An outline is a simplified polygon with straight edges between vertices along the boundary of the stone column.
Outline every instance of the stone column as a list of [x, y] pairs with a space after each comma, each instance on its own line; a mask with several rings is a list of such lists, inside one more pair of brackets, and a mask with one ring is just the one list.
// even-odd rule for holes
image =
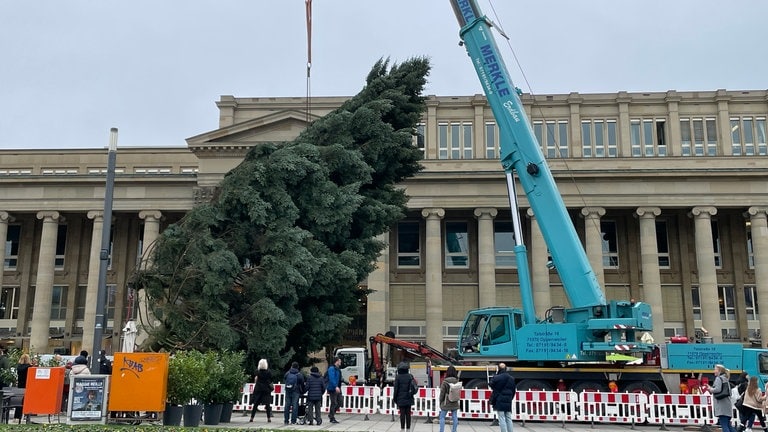
[[527, 215], [530, 219], [531, 225], [531, 249], [528, 254], [531, 258], [531, 281], [533, 289], [533, 298], [538, 318], [544, 318], [544, 312], [552, 306], [552, 300], [549, 274], [550, 270], [547, 266], [548, 258], [548, 249], [532, 209], [530, 207], [527, 211]]
[[618, 131], [618, 149], [617, 147], [618, 157], [632, 157], [630, 124], [629, 105], [632, 100], [626, 91], [620, 91], [617, 96], [617, 101], [619, 108], [619, 119], [617, 127]]
[[151, 265], [152, 258], [151, 256], [151, 252], [155, 242], [159, 236], [162, 213], [156, 210], [144, 210], [139, 213], [139, 218], [145, 220], [144, 225], [142, 255], [142, 267]]
[[570, 150], [569, 155], [573, 158], [583, 157], [583, 152], [581, 134], [581, 122], [580, 107], [583, 102], [583, 98], [576, 92], [571, 92], [567, 98], [567, 102], [569, 106], [569, 114], [570, 144]]
[[[144, 210], [139, 213], [139, 218], [145, 221], [144, 226], [140, 268], [147, 268], [151, 266], [153, 261], [153, 254], [154, 246], [160, 232], [160, 222], [163, 214], [157, 210]], [[148, 329], [155, 327], [158, 323], [153, 313], [149, 308], [149, 304], [145, 290], [140, 290], [136, 293], [137, 299], [137, 332], [135, 342], [135, 346], [141, 346], [148, 336]]]
[[601, 207], [585, 207], [580, 211], [585, 220], [585, 247], [588, 259], [600, 286], [605, 293], [605, 282], [603, 266], [603, 259], [602, 236], [600, 218], [605, 215], [605, 209]]
[[696, 207], [691, 210], [691, 215], [694, 219], [696, 256], [700, 304], [701, 304], [702, 324], [715, 343], [722, 342], [722, 328], [720, 314], [718, 289], [711, 223], [711, 217], [717, 213], [717, 209], [713, 207]]
[[370, 292], [367, 297], [367, 337], [369, 338], [379, 333], [386, 333], [389, 329], [390, 325], [389, 304], [390, 260], [389, 233], [384, 233], [377, 238], [386, 244], [376, 261], [375, 269], [368, 275], [367, 282], [367, 287]]
[[682, 156], [682, 150], [680, 140], [681, 134], [681, 130], [679, 110], [679, 103], [683, 98], [673, 90], [667, 92], [666, 97], [669, 125], [668, 129], [667, 150], [667, 156]]
[[94, 334], [96, 315], [96, 306], [98, 295], [98, 287], [100, 268], [100, 261], [101, 244], [103, 232], [103, 211], [90, 211], [86, 214], [89, 219], [93, 219], [93, 227], [89, 257], [87, 287], [83, 325], [83, 330], [82, 347], [94, 347]]
[[30, 351], [37, 353], [48, 353], [48, 347], [50, 320], [55, 261], [56, 244], [60, 214], [56, 211], [42, 211], [37, 213], [36, 217], [42, 221], [42, 230], [38, 262], [34, 304], [32, 316], [30, 343]]
[[[3, 276], [4, 271], [5, 267], [4, 260], [5, 262], [5, 247], [7, 239], [8, 224], [12, 219], [8, 212], [0, 211], [0, 287], [2, 286]], [[11, 307], [11, 305], [6, 305], [6, 307]]]
[[750, 217], [754, 265], [755, 271], [756, 291], [757, 301], [759, 305], [759, 318], [762, 342], [764, 347], [768, 339], [764, 334], [768, 334], [768, 224], [767, 219], [768, 207], [751, 207], [747, 210]]
[[474, 214], [478, 221], [478, 293], [479, 307], [487, 307], [496, 305], [496, 280], [495, 276], [496, 266], [496, 261], [494, 241], [494, 219], [498, 213], [497, 209], [493, 208], [478, 208], [474, 210]]
[[443, 343], [442, 327], [443, 323], [442, 306], [442, 271], [443, 267], [442, 263], [443, 249], [441, 227], [441, 221], [446, 214], [443, 208], [427, 208], [422, 210], [422, 215], [426, 220], [425, 268], [426, 326], [426, 344], [441, 350]]
[[656, 218], [662, 211], [657, 207], [640, 207], [635, 211], [639, 219], [640, 235], [642, 281], [643, 291], [643, 301], [650, 305], [652, 312], [652, 318], [653, 330], [651, 334], [657, 343], [664, 343], [664, 327], [663, 300], [658, 260], [658, 249], [656, 233]]

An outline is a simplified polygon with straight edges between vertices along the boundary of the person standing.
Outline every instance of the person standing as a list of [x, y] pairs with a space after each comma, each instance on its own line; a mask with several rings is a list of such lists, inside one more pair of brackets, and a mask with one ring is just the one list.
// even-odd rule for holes
[[499, 363], [497, 373], [490, 381], [490, 386], [492, 390], [491, 401], [491, 405], [497, 413], [501, 432], [512, 432], [513, 428], [512, 403], [515, 396], [516, 390], [514, 377], [508, 373], [505, 363]]
[[[16, 366], [17, 376], [18, 380], [17, 383], [17, 387], [21, 389], [25, 389], [26, 387], [28, 371], [31, 366], [31, 359], [29, 354], [23, 353], [20, 357]], [[14, 411], [14, 419], [22, 419], [22, 409], [16, 408]], [[23, 405], [23, 398], [22, 403]]]
[[250, 418], [250, 422], [253, 422], [254, 416], [257, 410], [257, 406], [264, 405], [267, 416], [267, 421], [271, 423], [272, 413], [271, 405], [272, 397], [272, 392], [274, 388], [272, 381], [272, 376], [268, 367], [268, 363], [266, 359], [261, 359], [258, 363], [254, 389], [251, 397], [251, 401], [253, 405]]
[[453, 432], [457, 432], [458, 422], [459, 422], [457, 414], [458, 412], [460, 401], [459, 399], [452, 400], [448, 397], [451, 393], [451, 387], [459, 383], [456, 368], [451, 364], [446, 371], [446, 377], [440, 386], [439, 403], [440, 407], [439, 422], [439, 432], [444, 432], [445, 423], [445, 419], [447, 412], [451, 412], [452, 425], [451, 430]]
[[409, 364], [406, 362], [401, 362], [397, 368], [397, 375], [394, 382], [393, 399], [399, 411], [400, 419], [401, 432], [410, 431], [412, 416], [411, 410], [414, 403], [415, 387], [414, 377], [409, 372]]
[[739, 411], [741, 425], [738, 430], [743, 432], [753, 426], [755, 415], [759, 419], [765, 430], [768, 430], [768, 425], [765, 420], [763, 413], [762, 407], [766, 399], [762, 394], [758, 387], [757, 380], [757, 376], [749, 377], [747, 386], [742, 396], [743, 400], [742, 407]]
[[314, 421], [318, 426], [322, 424], [321, 413], [322, 398], [325, 391], [325, 383], [317, 367], [313, 366], [307, 379], [307, 412], [308, 424], [312, 425]]
[[[10, 361], [7, 356], [5, 350], [0, 348], [0, 370], [4, 371], [10, 369]], [[4, 382], [0, 377], [0, 389], [10, 385], [11, 383]], [[1, 374], [0, 374], [1, 377], [3, 375]]]
[[715, 377], [713, 385], [709, 386], [709, 391], [713, 396], [714, 415], [718, 417], [722, 432], [737, 432], [731, 423], [733, 408], [730, 396], [719, 399], [715, 396], [726, 389], [730, 395], [729, 372], [723, 365], [717, 364], [714, 368], [713, 373]]
[[76, 357], [71, 367], [71, 375], [90, 375], [91, 372], [87, 365], [88, 364], [87, 355], [88, 355], [87, 351], [81, 351], [80, 355]]
[[334, 424], [338, 422], [335, 416], [341, 405], [341, 400], [342, 396], [341, 391], [341, 370], [340, 372], [341, 360], [339, 357], [334, 357], [333, 364], [328, 368], [327, 373], [328, 381], [326, 389], [330, 399], [329, 416], [329, 422]]
[[300, 371], [298, 362], [293, 361], [291, 367], [284, 377], [285, 394], [284, 417], [284, 423], [289, 425], [289, 418], [290, 420], [290, 424], [297, 424], [297, 419], [299, 407], [299, 398], [304, 392], [304, 377]]
[[28, 370], [31, 366], [31, 359], [29, 355], [25, 353], [20, 356], [18, 363], [16, 367], [18, 380], [17, 388], [26, 388]]
[[107, 358], [105, 350], [100, 350], [98, 356], [97, 360], [99, 365], [99, 374], [104, 375], [111, 375], [112, 371], [112, 362]]

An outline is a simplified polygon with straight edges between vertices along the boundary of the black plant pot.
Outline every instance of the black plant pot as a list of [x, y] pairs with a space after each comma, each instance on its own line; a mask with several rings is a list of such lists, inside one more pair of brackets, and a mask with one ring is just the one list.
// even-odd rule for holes
[[184, 411], [183, 420], [183, 427], [199, 427], [201, 419], [203, 412], [203, 405], [197, 404], [192, 405], [186, 405], [183, 407]]
[[222, 404], [222, 407], [220, 419], [220, 423], [229, 423], [231, 422], [232, 412], [233, 414], [234, 403], [229, 402], [231, 403], [226, 403]]
[[219, 425], [223, 404], [219, 403], [209, 404], [204, 405], [204, 409], [203, 420], [205, 425]]
[[181, 424], [183, 412], [183, 407], [179, 405], [166, 404], [166, 405], [163, 417], [163, 425], [170, 426], [180, 426]]

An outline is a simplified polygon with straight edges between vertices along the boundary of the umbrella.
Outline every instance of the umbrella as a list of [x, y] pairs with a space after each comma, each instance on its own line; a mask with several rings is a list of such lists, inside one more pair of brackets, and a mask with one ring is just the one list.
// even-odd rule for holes
[[134, 352], [137, 329], [135, 322], [132, 320], [128, 321], [123, 329], [123, 333], [122, 352]]

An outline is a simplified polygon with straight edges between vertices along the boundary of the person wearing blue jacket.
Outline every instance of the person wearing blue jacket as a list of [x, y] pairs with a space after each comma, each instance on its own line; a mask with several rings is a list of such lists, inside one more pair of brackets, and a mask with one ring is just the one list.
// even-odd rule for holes
[[513, 428], [512, 403], [516, 392], [515, 380], [513, 376], [507, 372], [505, 363], [499, 363], [497, 373], [490, 381], [490, 386], [492, 390], [491, 400], [491, 404], [497, 414], [501, 432], [512, 432]]
[[341, 391], [341, 370], [340, 372], [341, 360], [339, 357], [335, 357], [332, 365], [328, 368], [327, 373], [328, 381], [326, 389], [330, 399], [329, 418], [330, 423], [339, 423], [334, 416], [341, 406], [341, 400], [342, 396]]
[[318, 426], [322, 424], [321, 413], [321, 407], [323, 394], [325, 393], [325, 383], [317, 367], [313, 366], [310, 370], [310, 374], [307, 378], [306, 384], [307, 396], [307, 414], [308, 424], [313, 425], [313, 419]]

